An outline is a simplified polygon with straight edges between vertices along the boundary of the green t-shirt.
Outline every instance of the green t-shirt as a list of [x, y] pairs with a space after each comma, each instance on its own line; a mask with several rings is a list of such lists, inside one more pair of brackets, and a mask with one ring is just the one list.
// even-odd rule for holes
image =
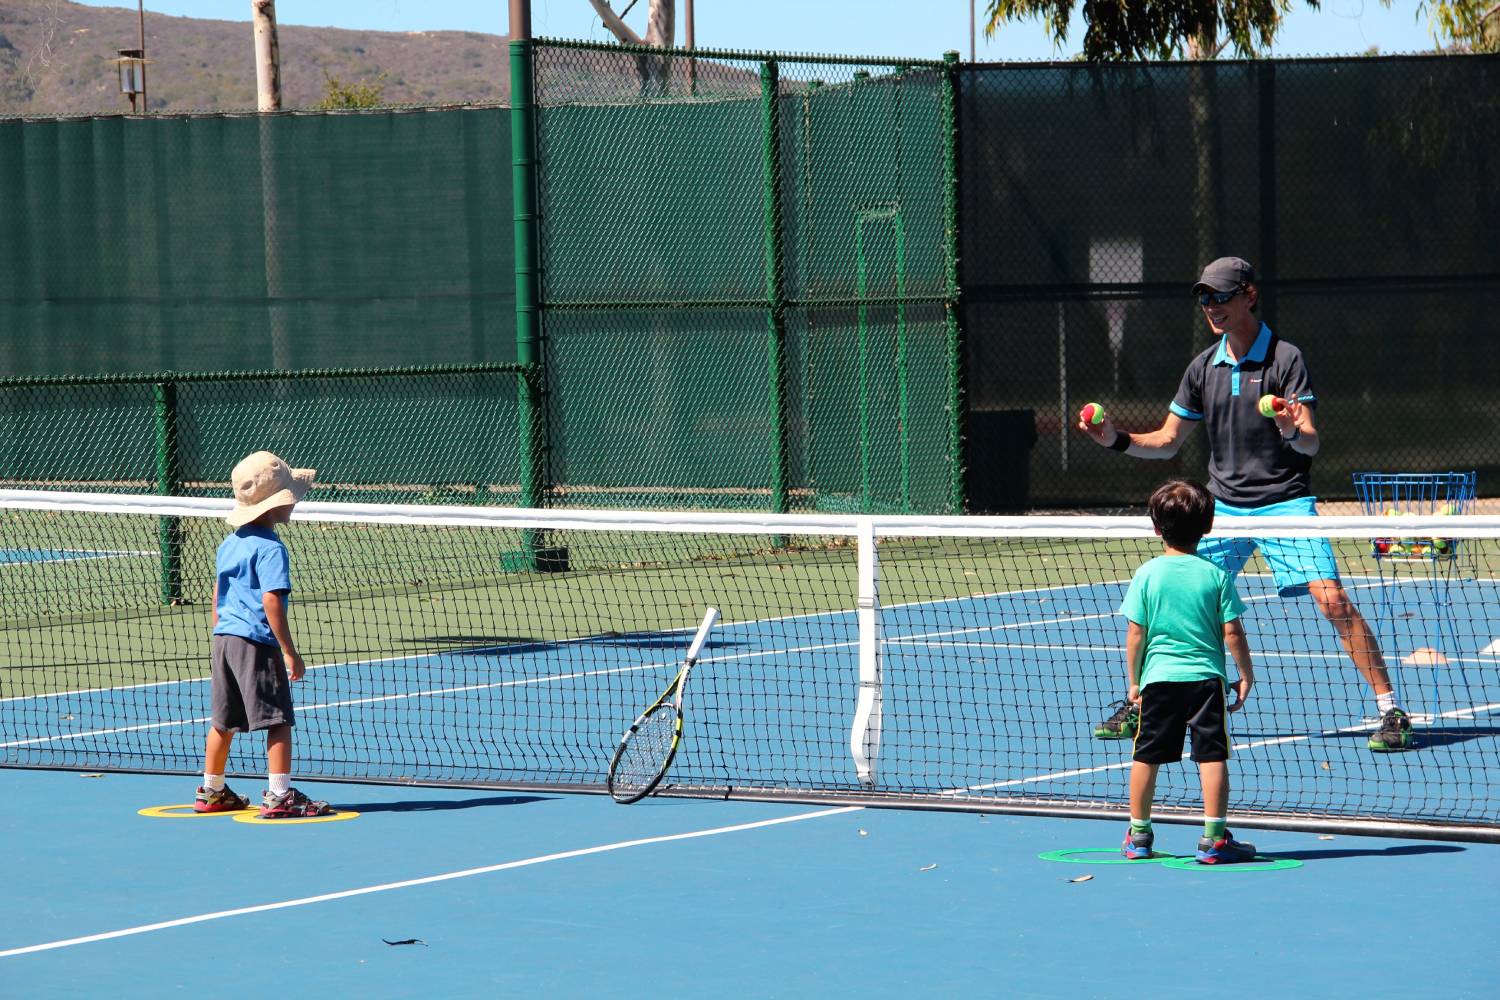
[[1120, 610], [1126, 618], [1146, 629], [1146, 643], [1139, 685], [1143, 688], [1156, 681], [1192, 681], [1226, 677], [1223, 625], [1240, 617], [1246, 611], [1230, 576], [1214, 564], [1193, 554], [1155, 557], [1136, 570]]

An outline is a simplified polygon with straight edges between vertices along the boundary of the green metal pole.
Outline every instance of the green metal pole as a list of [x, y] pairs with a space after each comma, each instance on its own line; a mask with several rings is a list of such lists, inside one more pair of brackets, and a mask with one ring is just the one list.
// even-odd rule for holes
[[768, 330], [768, 370], [771, 440], [770, 492], [772, 511], [785, 513], [789, 508], [789, 472], [785, 321], [786, 301], [784, 281], [781, 146], [778, 115], [779, 67], [773, 59], [762, 63], [760, 69], [763, 135], [763, 221]]
[[960, 167], [959, 64], [957, 51], [945, 52], [941, 100], [944, 184], [943, 210], [945, 237], [945, 291], [944, 308], [948, 371], [948, 401], [949, 513], [960, 513], [966, 509], [965, 457], [966, 437], [965, 354], [966, 348], [962, 319], [960, 253]]
[[533, 48], [528, 31], [510, 42], [511, 123], [517, 362], [528, 367], [528, 373], [520, 376], [519, 431], [521, 436], [520, 501], [524, 507], [541, 507], [545, 501], [545, 360], [541, 340], [539, 307], [540, 261], [537, 202], [537, 164], [534, 119]]
[[[180, 481], [176, 388], [175, 382], [154, 382], [154, 420], [156, 435], [156, 485], [158, 495], [170, 496], [177, 493]], [[180, 519], [175, 517], [160, 517], [158, 525], [162, 603], [169, 606], [182, 602], [181, 557], [182, 541]]]
[[872, 442], [871, 425], [869, 323], [867, 300], [867, 267], [864, 249], [864, 224], [867, 216], [860, 212], [856, 217], [855, 243], [856, 267], [857, 322], [860, 472], [861, 486], [861, 512], [871, 513], [873, 496], [872, 479]]
[[896, 246], [896, 315], [898, 396], [900, 499], [902, 513], [911, 513], [910, 437], [911, 417], [910, 410], [908, 334], [906, 319], [906, 262], [904, 217], [898, 208], [893, 217]]

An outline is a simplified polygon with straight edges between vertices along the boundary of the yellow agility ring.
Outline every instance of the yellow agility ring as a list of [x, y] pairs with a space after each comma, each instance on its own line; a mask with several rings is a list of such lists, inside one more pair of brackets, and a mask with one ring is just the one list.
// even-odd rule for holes
[[215, 818], [225, 816], [238, 816], [255, 812], [253, 806], [242, 810], [201, 813], [195, 811], [193, 803], [178, 805], [168, 805], [148, 807], [138, 810], [138, 815], [151, 818]]

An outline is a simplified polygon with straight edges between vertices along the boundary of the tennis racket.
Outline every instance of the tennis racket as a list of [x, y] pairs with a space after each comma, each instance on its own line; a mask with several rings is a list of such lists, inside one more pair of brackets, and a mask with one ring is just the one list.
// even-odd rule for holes
[[683, 724], [682, 704], [687, 679], [699, 656], [718, 615], [717, 609], [709, 607], [688, 649], [681, 668], [674, 679], [651, 706], [638, 717], [623, 736], [610, 764], [607, 780], [608, 793], [620, 804], [629, 804], [639, 801], [654, 791], [669, 769], [682, 738]]

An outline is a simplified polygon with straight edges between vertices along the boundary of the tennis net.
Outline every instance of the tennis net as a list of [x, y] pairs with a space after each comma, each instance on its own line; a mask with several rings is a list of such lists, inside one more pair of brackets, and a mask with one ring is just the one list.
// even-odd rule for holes
[[[292, 629], [310, 669], [295, 689], [297, 778], [599, 789], [618, 736], [671, 679], [705, 605], [724, 613], [688, 686], [686, 737], [664, 792], [1109, 816], [1124, 815], [1131, 742], [1093, 736], [1124, 691], [1124, 622], [1117, 610], [1132, 572], [1161, 549], [1145, 518], [1031, 517], [993, 518], [578, 511], [307, 502], [281, 532], [293, 559]], [[1348, 592], [1376, 632], [1416, 734], [1413, 750], [1378, 754], [1366, 745], [1378, 722], [1373, 694], [1310, 599], [1283, 599], [1257, 556], [1239, 579], [1258, 682], [1247, 709], [1232, 716], [1232, 815], [1239, 824], [1478, 839], [1500, 837], [1500, 517], [1402, 517], [1398, 539], [1387, 517], [1220, 519], [1214, 535], [1330, 539]], [[197, 774], [209, 709], [207, 666], [215, 556], [228, 500], [0, 490], [0, 765]], [[1187, 762], [1161, 769], [1157, 814], [1165, 819], [1202, 815], [1196, 774]], [[232, 774], [263, 771], [263, 740], [243, 735], [233, 744]]]

